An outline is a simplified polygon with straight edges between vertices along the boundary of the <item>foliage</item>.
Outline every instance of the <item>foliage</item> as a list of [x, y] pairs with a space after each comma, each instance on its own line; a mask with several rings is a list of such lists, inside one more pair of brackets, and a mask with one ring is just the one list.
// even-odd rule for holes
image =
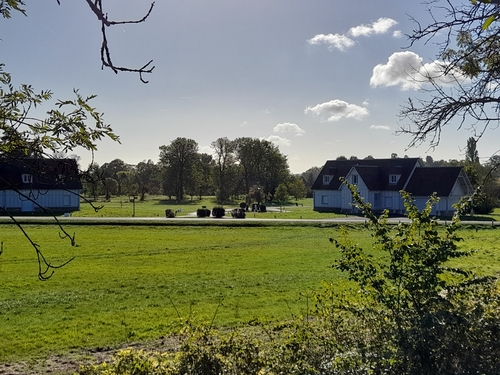
[[[461, 239], [458, 235], [459, 223], [458, 212], [442, 233], [438, 231], [438, 222], [431, 217], [432, 206], [437, 202], [436, 197], [431, 197], [423, 211], [419, 213], [410, 194], [402, 193], [410, 223], [402, 223], [393, 231], [387, 225], [387, 211], [377, 218], [352, 185], [349, 185], [356, 205], [367, 217], [374, 233], [374, 246], [384, 254], [374, 259], [357, 245], [348, 241], [346, 232], [344, 238], [333, 241], [342, 253], [335, 267], [349, 274], [349, 279], [355, 281], [369, 302], [379, 306], [377, 310], [389, 324], [381, 335], [387, 347], [393, 348], [391, 370], [399, 374], [427, 374], [448, 373], [463, 374], [478, 373], [493, 374], [496, 370], [499, 351], [497, 344], [500, 338], [496, 332], [499, 323], [498, 319], [499, 297], [494, 279], [488, 277], [478, 278], [466, 270], [448, 266], [451, 260], [472, 255], [471, 251], [463, 251], [456, 245]], [[385, 367], [378, 356], [367, 359], [370, 366]], [[481, 358], [476, 357], [481, 352]]]
[[[12, 83], [10, 74], [1, 70], [4, 66], [0, 64], [0, 130], [2, 134], [0, 141], [0, 157], [42, 157], [55, 152], [71, 153], [77, 146], [93, 152], [97, 149], [96, 142], [104, 138], [110, 138], [118, 142], [117, 137], [109, 125], [105, 124], [101, 113], [97, 112], [89, 103], [96, 96], [83, 97], [75, 90], [76, 100], [57, 101], [56, 105], [57, 109], [48, 110], [46, 119], [39, 119], [30, 117], [30, 111], [44, 104], [51, 99], [52, 93], [46, 90], [36, 94], [32, 87], [28, 85], [21, 85], [17, 90]], [[86, 122], [94, 122], [93, 126], [89, 126]], [[70, 112], [64, 112], [67, 108]]]
[[276, 189], [274, 196], [275, 200], [276, 200], [282, 204], [289, 199], [289, 194], [287, 186], [284, 184], [280, 184]]
[[306, 198], [307, 194], [307, 189], [302, 178], [292, 175], [291, 175], [289, 180], [287, 183], [287, 188], [289, 193], [296, 201], [300, 199]]
[[198, 145], [196, 141], [182, 137], [178, 137], [167, 146], [160, 146], [160, 166], [164, 174], [164, 181], [170, 185], [171, 185], [171, 189], [179, 202], [183, 200], [186, 184], [190, 179], [197, 159]]
[[[0, 64], [0, 157], [3, 162], [20, 162], [24, 159], [36, 159], [49, 158], [54, 154], [65, 154], [80, 147], [93, 153], [97, 148], [97, 141], [107, 137], [118, 142], [118, 138], [114, 133], [110, 126], [104, 122], [102, 115], [88, 103], [96, 96], [84, 97], [75, 89], [76, 100], [58, 100], [55, 108], [46, 112], [46, 118], [38, 118], [33, 115], [32, 111], [47, 104], [53, 94], [47, 90], [36, 93], [31, 86], [23, 84], [19, 88], [15, 88], [10, 74], [2, 70], [4, 65]], [[9, 216], [22, 232], [33, 247], [37, 256], [39, 268], [38, 276], [40, 280], [45, 280], [51, 277], [55, 269], [62, 267], [47, 261], [40, 247], [23, 228], [6, 207], [2, 206], [0, 210], [5, 214]], [[38, 208], [51, 215], [59, 226], [61, 237], [69, 239], [72, 246], [75, 246], [75, 236], [68, 233], [62, 226], [51, 211], [43, 207]], [[20, 191], [17, 186], [10, 185], [7, 190], [12, 190], [24, 198], [29, 199], [36, 205], [36, 200]], [[39, 173], [36, 169], [32, 174]], [[83, 173], [86, 178], [90, 176]]]

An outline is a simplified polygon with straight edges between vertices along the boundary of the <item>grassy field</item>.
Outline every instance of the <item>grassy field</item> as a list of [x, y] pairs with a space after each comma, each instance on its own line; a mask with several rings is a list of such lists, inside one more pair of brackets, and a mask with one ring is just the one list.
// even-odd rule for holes
[[[97, 212], [93, 210], [92, 206], [82, 201], [81, 210], [72, 214], [73, 216], [80, 217], [132, 217], [135, 209], [135, 217], [165, 217], [165, 210], [170, 209], [176, 212], [176, 216], [186, 216], [195, 213], [198, 208], [205, 206], [211, 210], [216, 204], [214, 197], [205, 197], [201, 200], [186, 200], [179, 203], [169, 200], [163, 196], [148, 196], [146, 200], [142, 202], [136, 200], [135, 203], [130, 201], [128, 197], [113, 197], [110, 201], [98, 200], [92, 203], [96, 206], [103, 206], [103, 208]], [[324, 219], [342, 216], [332, 213], [321, 213], [313, 211], [312, 206], [312, 198], [290, 202], [282, 207], [274, 204], [268, 205], [269, 212], [263, 213], [257, 213], [249, 212], [247, 217], [254, 217], [264, 219], [271, 218], [296, 219]], [[224, 206], [226, 209], [238, 207], [239, 201], [233, 204]]]
[[214, 325], [231, 325], [257, 318], [270, 319], [282, 319], [302, 312], [307, 306], [302, 294], [319, 288], [322, 280], [335, 280], [339, 277], [330, 267], [336, 255], [327, 239], [332, 234], [332, 229], [285, 227], [254, 228], [236, 227], [138, 227], [82, 226], [66, 229], [77, 232], [78, 247], [69, 247], [67, 243], [59, 239], [57, 229], [52, 227], [26, 225], [30, 235], [41, 245], [45, 255], [55, 264], [75, 256], [75, 260], [60, 270], [47, 282], [38, 282], [35, 254], [16, 227], [1, 226], [0, 231], [5, 250], [0, 258], [0, 273], [2, 277], [2, 291], [0, 295], [0, 360], [43, 354], [49, 351], [62, 351], [81, 346], [91, 347], [113, 345], [123, 342], [157, 337], [172, 332], [179, 326], [179, 314], [183, 319], [192, 318], [208, 321], [212, 319], [220, 299], [224, 298], [223, 305], [219, 308]]
[[[0, 257], [0, 273], [2, 277], [2, 290], [0, 294], [0, 362], [43, 356], [49, 353], [63, 353], [81, 347], [105, 347], [133, 341], [156, 338], [177, 331], [181, 320], [192, 319], [212, 322], [217, 326], [228, 326], [246, 323], [255, 319], [270, 320], [285, 319], [305, 313], [311, 303], [310, 293], [320, 290], [324, 280], [341, 288], [346, 284], [345, 277], [330, 267], [339, 254], [327, 239], [337, 235], [338, 227], [296, 226], [277, 225], [271, 223], [270, 227], [220, 226], [208, 227], [186, 226], [88, 226], [68, 227], [68, 231], [77, 233], [77, 248], [59, 239], [56, 227], [31, 225], [24, 226], [35, 241], [39, 243], [50, 261], [56, 263], [75, 257], [71, 263], [56, 272], [53, 278], [44, 283], [36, 279], [37, 266], [34, 252], [17, 228], [10, 225], [0, 225], [0, 239], [3, 243], [3, 253]], [[463, 229], [464, 247], [478, 249], [476, 256], [460, 260], [460, 264], [481, 274], [494, 274], [500, 270], [500, 229], [486, 227], [479, 229]], [[350, 229], [352, 237], [369, 249], [371, 242], [370, 233], [361, 225]]]
[[[309, 307], [312, 292], [321, 290], [322, 282], [332, 283], [340, 288], [347, 284], [343, 276], [331, 268], [338, 254], [327, 238], [336, 236], [339, 227], [333, 226], [240, 221], [230, 224], [214, 220], [213, 226], [186, 225], [174, 220], [175, 226], [113, 226], [107, 225], [66, 227], [69, 232], [76, 232], [77, 246], [73, 247], [59, 239], [57, 227], [43, 225], [25, 225], [28, 232], [54, 264], [76, 257], [69, 265], [61, 269], [47, 282], [41, 282], [36, 278], [37, 268], [35, 253], [19, 230], [11, 225], [0, 225], [0, 238], [4, 250], [0, 257], [0, 273], [2, 277], [2, 291], [0, 295], [0, 362], [44, 356], [49, 353], [63, 353], [73, 349], [112, 346], [128, 342], [152, 339], [175, 332], [183, 320], [194, 319], [225, 326], [243, 324], [255, 319], [280, 320], [305, 313]], [[169, 201], [162, 197], [149, 197], [145, 202], [130, 202], [126, 196], [106, 202], [94, 202], [105, 207], [95, 214], [90, 205], [82, 203], [82, 210], [72, 215], [82, 217], [164, 217], [166, 208], [176, 211], [178, 216], [192, 215], [201, 206], [214, 207], [213, 198], [178, 203]], [[480, 274], [494, 274], [500, 270], [500, 236], [496, 228], [464, 229], [464, 247], [478, 249], [478, 254], [455, 265], [465, 266]], [[282, 207], [270, 206], [267, 213], [248, 213], [248, 217], [295, 219], [325, 219], [339, 216], [334, 214], [317, 213], [312, 210], [312, 199], [305, 199]], [[368, 249], [371, 243], [370, 234], [361, 226], [351, 226], [351, 235]], [[500, 210], [489, 216], [493, 220], [500, 219]]]

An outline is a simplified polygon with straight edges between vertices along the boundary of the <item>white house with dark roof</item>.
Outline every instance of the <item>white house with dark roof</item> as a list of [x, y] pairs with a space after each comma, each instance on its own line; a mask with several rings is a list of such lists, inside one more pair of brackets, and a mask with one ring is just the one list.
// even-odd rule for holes
[[418, 208], [422, 209], [430, 196], [435, 192], [440, 199], [433, 210], [433, 214], [441, 216], [450, 215], [454, 210], [453, 206], [463, 197], [472, 193], [472, 187], [463, 167], [424, 167], [419, 158], [348, 160], [339, 161], [335, 160], [327, 161], [313, 185], [313, 206], [315, 211], [324, 212], [334, 212], [357, 213], [352, 204], [352, 196], [347, 186], [340, 181], [342, 177], [350, 183], [357, 186], [358, 191], [365, 201], [371, 204], [374, 211], [381, 211], [385, 209], [394, 214], [403, 214], [405, 210], [402, 198], [399, 192], [403, 190], [411, 193], [415, 200]]
[[76, 161], [72, 159], [0, 159], [0, 214], [5, 213], [13, 214], [20, 213], [31, 213], [42, 212], [46, 209], [54, 213], [69, 213], [80, 209], [80, 196], [82, 185], [78, 173], [78, 167]]

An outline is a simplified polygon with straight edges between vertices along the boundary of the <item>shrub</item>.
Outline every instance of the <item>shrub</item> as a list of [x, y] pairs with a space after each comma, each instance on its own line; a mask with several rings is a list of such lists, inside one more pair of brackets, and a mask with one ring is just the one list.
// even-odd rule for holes
[[225, 216], [225, 209], [223, 207], [217, 206], [212, 209], [212, 216], [216, 217], [217, 218], [221, 218]]

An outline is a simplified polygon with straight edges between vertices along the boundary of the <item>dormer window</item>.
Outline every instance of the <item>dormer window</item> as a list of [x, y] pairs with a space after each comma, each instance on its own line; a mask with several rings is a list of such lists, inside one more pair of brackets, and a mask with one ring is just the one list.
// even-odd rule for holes
[[324, 185], [328, 185], [331, 181], [332, 177], [331, 175], [323, 175], [323, 183]]
[[402, 176], [400, 175], [394, 174], [390, 174], [389, 177], [389, 184], [397, 184], [397, 181], [398, 183], [400, 177]]
[[33, 181], [33, 176], [30, 174], [23, 174], [21, 175], [22, 179], [22, 182], [25, 183], [32, 183]]

